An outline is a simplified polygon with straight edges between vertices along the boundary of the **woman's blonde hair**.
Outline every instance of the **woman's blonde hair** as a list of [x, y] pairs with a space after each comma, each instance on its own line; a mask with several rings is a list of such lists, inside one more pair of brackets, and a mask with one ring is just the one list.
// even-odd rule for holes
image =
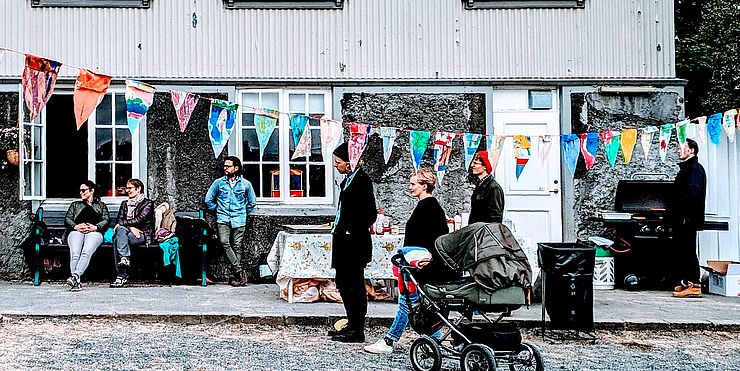
[[418, 170], [411, 173], [410, 176], [416, 176], [418, 181], [420, 185], [426, 185], [427, 187], [426, 189], [428, 193], [432, 193], [436, 186], [436, 177], [434, 173], [430, 170], [422, 168]]

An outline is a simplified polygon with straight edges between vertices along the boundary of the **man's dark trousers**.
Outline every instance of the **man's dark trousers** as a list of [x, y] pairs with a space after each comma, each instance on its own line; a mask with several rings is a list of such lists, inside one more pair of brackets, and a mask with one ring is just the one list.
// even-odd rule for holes
[[358, 266], [354, 267], [346, 267], [336, 268], [335, 282], [343, 301], [343, 304], [348, 318], [347, 330], [364, 331], [365, 319], [367, 312], [367, 301], [366, 290], [364, 280], [364, 266]]

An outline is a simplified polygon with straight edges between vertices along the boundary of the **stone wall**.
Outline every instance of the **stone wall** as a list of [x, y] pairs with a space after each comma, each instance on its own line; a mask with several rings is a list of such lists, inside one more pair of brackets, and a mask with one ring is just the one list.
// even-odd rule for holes
[[[615, 167], [611, 167], [606, 157], [602, 143], [600, 142], [595, 165], [587, 171], [581, 155], [574, 177], [574, 214], [578, 239], [585, 239], [592, 236], [614, 237], [611, 230], [603, 227], [600, 222], [591, 220], [600, 209], [613, 210], [617, 184], [620, 179], [629, 179], [634, 173], [666, 173], [672, 181], [678, 171], [677, 140], [674, 132], [668, 149], [665, 163], [661, 162], [659, 155], [659, 133], [654, 134], [647, 162], [640, 144], [640, 132], [629, 165], [623, 165], [623, 156], [620, 150]], [[571, 132], [576, 133], [610, 130], [620, 130], [630, 128], [641, 128], [647, 126], [658, 126], [679, 121], [682, 114], [683, 101], [677, 92], [658, 92], [644, 95], [604, 95], [596, 93], [579, 93], [571, 95]]]

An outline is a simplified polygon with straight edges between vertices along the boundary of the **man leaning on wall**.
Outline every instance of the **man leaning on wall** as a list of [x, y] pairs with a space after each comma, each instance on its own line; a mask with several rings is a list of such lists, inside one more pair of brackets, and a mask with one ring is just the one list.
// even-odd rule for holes
[[224, 160], [223, 166], [224, 176], [217, 179], [213, 182], [206, 195], [205, 202], [209, 210], [215, 210], [217, 221], [217, 234], [230, 264], [232, 275], [228, 283], [233, 286], [243, 286], [247, 284], [247, 275], [241, 266], [241, 255], [243, 238], [245, 233], [247, 216], [256, 207], [256, 197], [251, 183], [241, 176], [243, 167], [240, 160], [234, 156], [227, 156]]

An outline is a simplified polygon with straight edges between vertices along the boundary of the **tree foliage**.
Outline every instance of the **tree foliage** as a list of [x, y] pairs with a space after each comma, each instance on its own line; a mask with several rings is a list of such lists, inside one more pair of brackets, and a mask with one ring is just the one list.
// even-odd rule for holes
[[676, 59], [677, 77], [689, 80], [686, 90], [686, 114], [691, 117], [719, 112], [732, 108], [740, 108], [740, 0], [675, 0], [676, 12]]

